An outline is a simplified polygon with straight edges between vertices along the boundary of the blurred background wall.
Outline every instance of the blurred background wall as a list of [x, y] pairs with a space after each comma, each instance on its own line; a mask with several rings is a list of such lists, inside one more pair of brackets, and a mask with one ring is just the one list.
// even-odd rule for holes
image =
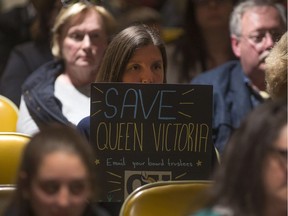
[[1, 11], [3, 11], [8, 9], [16, 5], [22, 4], [28, 1], [26, 0], [0, 0], [0, 7]]

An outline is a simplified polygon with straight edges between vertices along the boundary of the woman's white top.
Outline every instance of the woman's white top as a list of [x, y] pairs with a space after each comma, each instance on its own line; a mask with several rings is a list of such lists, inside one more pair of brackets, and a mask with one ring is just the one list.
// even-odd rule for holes
[[[81, 92], [72, 84], [68, 82], [60, 75], [57, 78], [55, 82], [55, 89], [54, 93], [56, 98], [60, 100], [62, 104], [62, 112], [65, 117], [73, 124], [77, 125], [80, 120], [90, 115], [90, 98]], [[17, 125], [17, 132], [19, 132], [32, 135], [40, 130], [32, 118], [28, 110], [25, 102], [22, 96], [21, 99], [19, 111], [19, 115]]]

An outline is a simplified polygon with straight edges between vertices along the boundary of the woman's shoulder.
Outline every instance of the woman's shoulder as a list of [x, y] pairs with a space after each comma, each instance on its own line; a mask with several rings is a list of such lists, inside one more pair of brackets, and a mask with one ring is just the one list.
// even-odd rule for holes
[[84, 129], [89, 128], [90, 128], [90, 116], [86, 116], [88, 117], [85, 117], [82, 119], [80, 121], [77, 125], [77, 128], [86, 128]]

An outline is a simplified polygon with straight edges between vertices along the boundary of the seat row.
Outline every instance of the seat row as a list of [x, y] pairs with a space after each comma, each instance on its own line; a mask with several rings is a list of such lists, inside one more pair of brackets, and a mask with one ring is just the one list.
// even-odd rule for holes
[[[138, 188], [127, 197], [122, 205], [119, 216], [130, 216], [135, 215], [139, 216], [160, 215], [186, 215], [202, 207], [207, 197], [205, 194], [206, 189], [211, 185], [211, 181], [205, 181], [191, 180], [189, 181], [161, 181], [147, 184]], [[0, 95], [0, 161], [0, 212], [2, 212], [16, 188], [15, 181], [20, 160], [23, 149], [30, 139], [28, 135], [16, 132], [16, 127], [18, 115], [18, 108], [7, 98]]]

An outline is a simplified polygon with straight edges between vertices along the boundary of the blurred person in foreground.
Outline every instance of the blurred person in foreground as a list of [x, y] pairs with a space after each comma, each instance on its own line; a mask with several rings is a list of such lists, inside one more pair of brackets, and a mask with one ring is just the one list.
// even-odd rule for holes
[[208, 84], [213, 85], [214, 109], [213, 120], [212, 124], [213, 130], [213, 141], [215, 146], [221, 155], [229, 138], [234, 129], [238, 128], [243, 118], [252, 110], [257, 106], [265, 101], [267, 94], [265, 91], [266, 87], [265, 82], [265, 59], [268, 55], [270, 50], [285, 31], [286, 19], [283, 9], [278, 5], [265, 1], [245, 1], [238, 4], [234, 9], [231, 15], [230, 22], [231, 45], [234, 53], [240, 59], [235, 61], [230, 61], [212, 70], [197, 76], [192, 80], [191, 84]]
[[17, 124], [17, 131], [28, 134], [33, 134], [47, 124], [53, 122], [70, 125], [77, 125], [79, 121], [90, 113], [90, 84], [95, 80], [102, 57], [109, 42], [109, 38], [115, 27], [115, 21], [111, 14], [102, 6], [94, 5], [86, 1], [64, 6], [56, 18], [52, 34], [52, 50], [55, 60], [43, 65], [27, 78], [22, 87], [22, 93], [19, 116]]
[[287, 102], [283, 100], [271, 100], [263, 103], [253, 110], [235, 131], [228, 143], [224, 152], [221, 165], [217, 168], [214, 178], [214, 182], [208, 194], [210, 201], [206, 207], [193, 216], [287, 216], [287, 133], [288, 129], [287, 124]]
[[3, 216], [52, 216], [56, 215], [67, 216], [108, 216], [107, 212], [98, 207], [94, 201], [99, 193], [99, 188], [97, 188], [97, 178], [95, 170], [93, 150], [84, 138], [74, 129], [65, 125], [56, 125], [48, 126], [41, 131], [35, 134], [25, 148], [23, 153], [18, 176], [16, 190], [9, 205], [4, 212]]
[[288, 58], [287, 51], [287, 38], [288, 36], [287, 31], [275, 45], [266, 59], [266, 69], [265, 73], [266, 85], [267, 91], [272, 99], [285, 98], [287, 102], [287, 62]]

